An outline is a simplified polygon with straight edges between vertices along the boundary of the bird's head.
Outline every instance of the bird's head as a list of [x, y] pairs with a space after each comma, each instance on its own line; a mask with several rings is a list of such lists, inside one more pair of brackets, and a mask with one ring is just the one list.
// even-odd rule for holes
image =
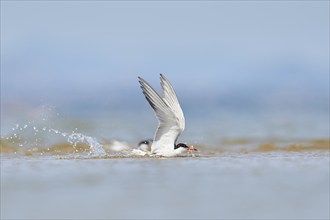
[[148, 140], [144, 140], [140, 142], [139, 142], [138, 146], [141, 150], [145, 151], [149, 151], [151, 150], [151, 146], [153, 142], [153, 140], [151, 139], [146, 139]]
[[175, 146], [174, 148], [175, 150], [178, 149], [190, 151], [197, 151], [197, 149], [196, 149], [192, 146], [187, 146], [187, 145], [183, 143], [180, 143], [176, 145]]

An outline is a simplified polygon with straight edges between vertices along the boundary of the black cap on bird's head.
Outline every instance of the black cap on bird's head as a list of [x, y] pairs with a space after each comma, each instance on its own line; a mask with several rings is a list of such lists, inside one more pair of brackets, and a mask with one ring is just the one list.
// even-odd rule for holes
[[187, 150], [192, 150], [197, 151], [197, 149], [196, 149], [192, 146], [190, 147], [183, 143], [178, 143], [180, 144], [175, 145], [174, 149], [183, 148], [185, 148]]
[[140, 141], [138, 144], [138, 148], [140, 148], [140, 150], [147, 151], [151, 151], [151, 146], [153, 142], [153, 140], [151, 139], [145, 139], [147, 140]]

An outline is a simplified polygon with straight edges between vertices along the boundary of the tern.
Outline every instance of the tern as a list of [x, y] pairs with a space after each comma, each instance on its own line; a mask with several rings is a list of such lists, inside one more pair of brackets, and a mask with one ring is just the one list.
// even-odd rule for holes
[[185, 152], [190, 151], [196, 150], [194, 147], [189, 147], [183, 143], [175, 144], [178, 138], [185, 129], [185, 120], [183, 112], [175, 92], [172, 86], [168, 80], [163, 76], [165, 75], [160, 74], [160, 79], [161, 85], [163, 92], [163, 96], [159, 95], [142, 77], [138, 77], [141, 88], [145, 97], [154, 111], [159, 123], [158, 127], [155, 133], [151, 146], [151, 154], [153, 154], [161, 156], [170, 157], [185, 153]]
[[138, 145], [138, 149], [143, 151], [146, 152], [151, 152], [151, 146], [153, 142], [153, 139], [149, 139], [141, 141], [140, 141]]

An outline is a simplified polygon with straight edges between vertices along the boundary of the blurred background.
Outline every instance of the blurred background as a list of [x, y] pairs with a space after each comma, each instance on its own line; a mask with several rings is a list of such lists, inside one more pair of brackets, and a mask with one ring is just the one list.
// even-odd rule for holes
[[186, 116], [185, 138], [196, 143], [207, 141], [211, 135], [217, 139], [224, 137], [253, 137], [326, 138], [329, 133], [329, 1], [323, 1], [233, 1], [184, 2], [112, 1], [46, 1], [1, 1], [1, 135], [7, 135], [16, 123], [47, 120], [49, 125], [71, 129], [75, 127], [98, 137], [126, 139], [133, 141], [152, 136], [157, 122], [139, 87], [136, 77], [141, 76], [160, 91], [159, 73], [163, 73], [172, 83], [177, 92]]
[[[1, 1], [1, 134], [0, 143], [1, 175], [0, 194], [2, 219], [70, 219], [177, 218], [188, 219], [329, 219], [329, 1], [110, 1]], [[130, 150], [121, 154], [110, 147], [136, 146], [141, 140], [153, 137], [157, 124], [156, 117], [142, 94], [137, 77], [143, 77], [160, 92], [159, 73], [164, 74], [174, 86], [185, 114], [187, 128], [178, 140], [197, 147], [196, 157], [179, 159], [131, 158]]]

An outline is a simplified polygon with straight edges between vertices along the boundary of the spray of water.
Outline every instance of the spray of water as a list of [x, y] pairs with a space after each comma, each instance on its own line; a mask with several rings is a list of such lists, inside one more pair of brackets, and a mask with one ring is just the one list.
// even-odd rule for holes
[[78, 143], [84, 143], [88, 144], [91, 148], [90, 155], [95, 156], [102, 156], [106, 155], [106, 153], [101, 144], [99, 143], [93, 138], [89, 136], [84, 135], [80, 133], [72, 133], [72, 134], [68, 136], [68, 142], [72, 144], [75, 148]]
[[[89, 156], [102, 156], [107, 155], [102, 145], [94, 138], [72, 130], [71, 134], [64, 132], [51, 128], [44, 126], [40, 128], [39, 126], [34, 124], [32, 121], [22, 126], [18, 124], [14, 125], [16, 126], [12, 129], [13, 134], [9, 136], [3, 138], [9, 141], [18, 142], [20, 147], [27, 146], [35, 148], [41, 147], [42, 143], [42, 135], [46, 132], [58, 135], [65, 137], [67, 142], [71, 144], [75, 148], [79, 144], [87, 144], [90, 148]], [[23, 137], [27, 133], [29, 137]], [[31, 135], [33, 136], [32, 141], [31, 140]]]

